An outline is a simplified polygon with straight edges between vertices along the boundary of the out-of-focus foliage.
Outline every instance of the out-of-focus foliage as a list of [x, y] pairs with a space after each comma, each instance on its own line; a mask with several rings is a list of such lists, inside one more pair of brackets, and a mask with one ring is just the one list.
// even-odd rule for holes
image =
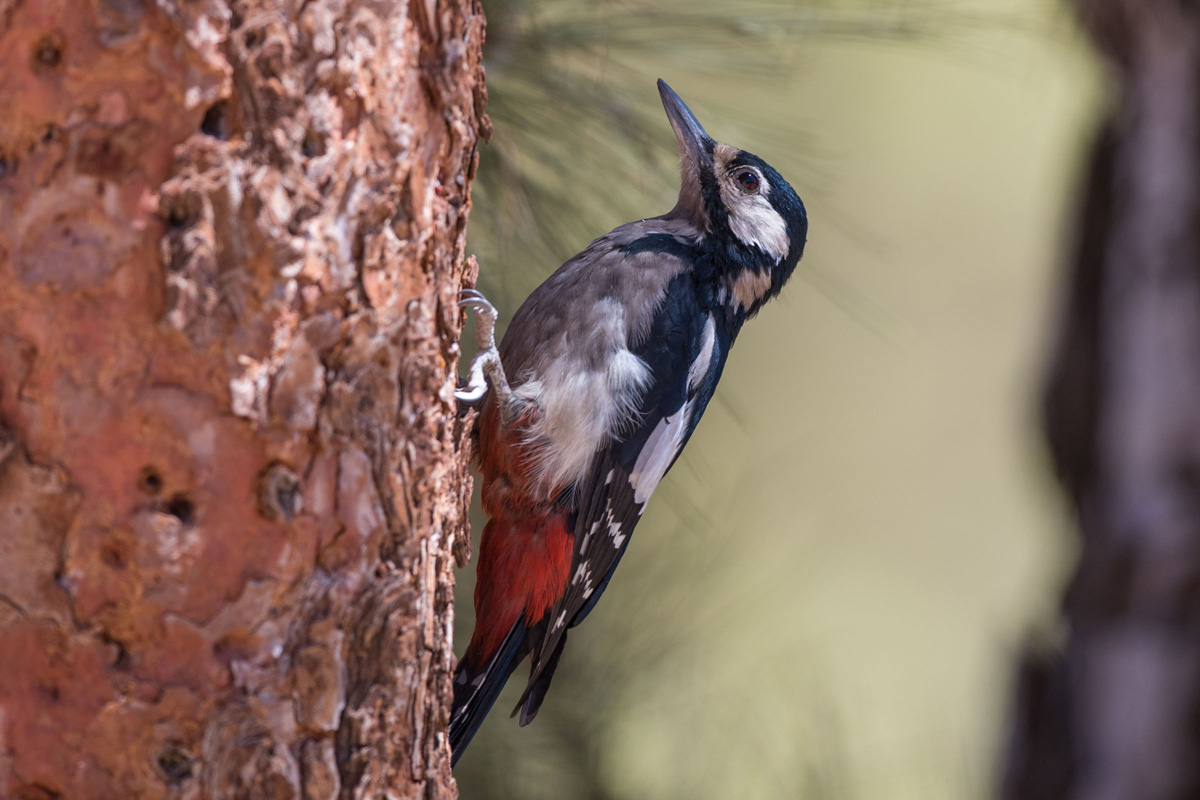
[[[484, 0], [489, 23], [486, 59], [494, 139], [482, 152], [468, 243], [481, 259], [480, 283], [505, 316], [562, 261], [617, 224], [670, 209], [678, 187], [673, 139], [653, 83], [660, 76], [673, 85], [715, 137], [757, 153], [779, 168], [806, 200], [811, 220], [809, 249], [792, 285], [741, 335], [718, 393], [692, 443], [656, 495], [604, 600], [572, 638], [541, 715], [527, 729], [506, 718], [526, 680], [521, 666], [456, 771], [463, 800], [781, 798], [959, 799], [985, 796], [1014, 640], [1049, 604], [1064, 555], [1053, 535], [1059, 524], [1026, 419], [1060, 207], [1071, 171], [1074, 125], [1089, 106], [1090, 72], [1072, 52], [1072, 34], [1035, 2], [728, 2], [596, 3], [580, 0]], [[461, 649], [471, 629], [473, 566], [461, 572], [456, 627]]]
[[[675, 146], [653, 83], [657, 77], [735, 76], [759, 86], [784, 84], [801, 69], [803, 45], [809, 39], [856, 39], [873, 42], [946, 41], [953, 30], [970, 30], [984, 18], [996, 25], [1001, 16], [935, 2], [774, 2], [732, 3], [715, 0], [667, 0], [663, 2], [612, 2], [605, 0], [487, 0], [484, 5], [488, 21], [486, 61], [489, 90], [488, 112], [497, 130], [492, 144], [484, 149], [475, 186], [470, 234], [472, 247], [485, 265], [483, 286], [517, 302], [541, 276], [600, 234], [638, 215], [664, 213], [674, 202]], [[757, 130], [761, 141], [799, 153], [813, 152], [816, 144], [790, 111], [772, 106], [741, 110], [717, 93], [693, 91], [684, 99], [697, 106], [703, 120], [737, 109], [734, 117], [719, 120], [724, 131]]]

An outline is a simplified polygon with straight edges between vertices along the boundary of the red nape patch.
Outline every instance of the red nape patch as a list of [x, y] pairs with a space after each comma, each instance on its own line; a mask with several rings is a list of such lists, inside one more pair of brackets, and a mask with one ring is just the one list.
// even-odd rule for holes
[[499, 648], [508, 632], [522, 613], [528, 624], [535, 624], [543, 618], [566, 589], [573, 552], [573, 535], [567, 528], [566, 514], [560, 509], [513, 520], [498, 516], [488, 522], [481, 537], [475, 597], [476, 622], [468, 652], [472, 665], [486, 664]]

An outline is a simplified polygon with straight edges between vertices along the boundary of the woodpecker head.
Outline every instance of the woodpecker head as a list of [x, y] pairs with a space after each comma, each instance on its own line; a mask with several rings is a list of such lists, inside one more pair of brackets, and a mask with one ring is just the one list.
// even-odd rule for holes
[[803, 251], [807, 232], [807, 215], [801, 199], [779, 173], [759, 157], [712, 139], [677, 94], [661, 78], [657, 83], [664, 107], [676, 136], [681, 162], [681, 187], [678, 202], [667, 218], [688, 220], [701, 232], [701, 244], [712, 252], [718, 300], [742, 319], [755, 313], [765, 302], [778, 293], [793, 271]]

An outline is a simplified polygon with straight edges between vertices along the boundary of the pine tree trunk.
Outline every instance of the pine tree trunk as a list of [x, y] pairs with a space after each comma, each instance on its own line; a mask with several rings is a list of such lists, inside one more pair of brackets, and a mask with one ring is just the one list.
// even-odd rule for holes
[[464, 543], [470, 480], [453, 398], [460, 322], [455, 293], [475, 279], [462, 257], [477, 138], [487, 127], [480, 53], [484, 19], [476, 0], [0, 0], [0, 739], [0, 798], [445, 798], [455, 796], [444, 735], [452, 664], [452, 551]]
[[1083, 204], [1078, 244], [1046, 395], [1046, 431], [1058, 472], [1075, 509], [1081, 534], [1081, 557], [1063, 605], [1067, 629], [1065, 652], [1049, 661], [1030, 656], [1019, 679], [1015, 728], [1003, 794], [1013, 799], [1160, 800], [1200, 797], [1200, 329], [1200, 6], [1175, 0], [1075, 0], [1086, 27], [1113, 69], [1116, 108], [1095, 146]]

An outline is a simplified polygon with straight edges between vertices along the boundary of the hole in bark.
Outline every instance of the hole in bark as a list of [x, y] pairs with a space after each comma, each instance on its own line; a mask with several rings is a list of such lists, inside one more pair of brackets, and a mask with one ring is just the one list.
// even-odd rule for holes
[[102, 562], [109, 567], [115, 569], [123, 569], [126, 564], [125, 554], [117, 544], [110, 543], [101, 547], [99, 554]]
[[15, 174], [16, 170], [16, 162], [4, 154], [0, 154], [0, 180], [2, 180], [11, 174]]
[[198, 195], [189, 192], [183, 195], [165, 196], [162, 201], [162, 210], [167, 223], [173, 228], [182, 229], [188, 228], [195, 224], [200, 218], [201, 203]]
[[59, 130], [58, 126], [52, 123], [48, 123], [39, 129], [38, 137], [36, 142], [31, 144], [28, 151], [32, 152], [38, 145], [47, 145], [53, 142], [58, 136]]
[[300, 206], [295, 212], [289, 222], [288, 228], [290, 233], [294, 235], [299, 235], [303, 229], [304, 223], [318, 214], [318, 208], [313, 205], [304, 204]]
[[221, 140], [227, 140], [229, 135], [228, 102], [223, 100], [212, 105], [206, 112], [201, 123], [201, 131], [205, 134]]
[[65, 44], [62, 33], [57, 32], [41, 36], [34, 45], [32, 50], [31, 59], [34, 70], [45, 72], [54, 70], [61, 66], [63, 59], [63, 50]]
[[285, 511], [285, 519], [290, 519], [294, 515], [298, 507], [299, 495], [299, 485], [295, 483], [289, 484], [280, 484], [275, 487], [275, 496], [278, 506]]
[[132, 659], [122, 642], [114, 638], [108, 633], [102, 631], [99, 635], [100, 640], [104, 643], [112, 646], [115, 650], [115, 654], [110, 665], [113, 669], [120, 671], [129, 671]]
[[259, 487], [259, 511], [267, 518], [288, 523], [298, 514], [302, 507], [301, 486], [299, 478], [293, 470], [285, 464], [277, 462], [271, 465], [261, 476]]
[[160, 772], [169, 784], [178, 784], [190, 778], [193, 773], [193, 757], [186, 751], [181, 742], [171, 740], [166, 742], [154, 761]]
[[151, 495], [155, 495], [162, 491], [163, 485], [163, 480], [157, 469], [151, 465], [147, 465], [141, 469], [138, 475], [137, 482], [138, 488], [145, 493]]
[[311, 128], [306, 131], [302, 144], [302, 154], [308, 158], [323, 156], [326, 152], [326, 148], [325, 135]]
[[194, 519], [195, 513], [195, 505], [193, 501], [184, 494], [176, 494], [169, 499], [166, 508], [166, 512], [171, 515], [179, 519], [181, 523], [186, 525], [191, 523]]
[[264, 39], [264, 32], [259, 28], [258, 28], [247, 31], [243, 39], [244, 44], [247, 49], [251, 49], [256, 47], [262, 43]]
[[52, 702], [58, 702], [61, 696], [61, 692], [59, 687], [55, 685], [39, 685], [38, 688], [41, 694], [47, 699]]

